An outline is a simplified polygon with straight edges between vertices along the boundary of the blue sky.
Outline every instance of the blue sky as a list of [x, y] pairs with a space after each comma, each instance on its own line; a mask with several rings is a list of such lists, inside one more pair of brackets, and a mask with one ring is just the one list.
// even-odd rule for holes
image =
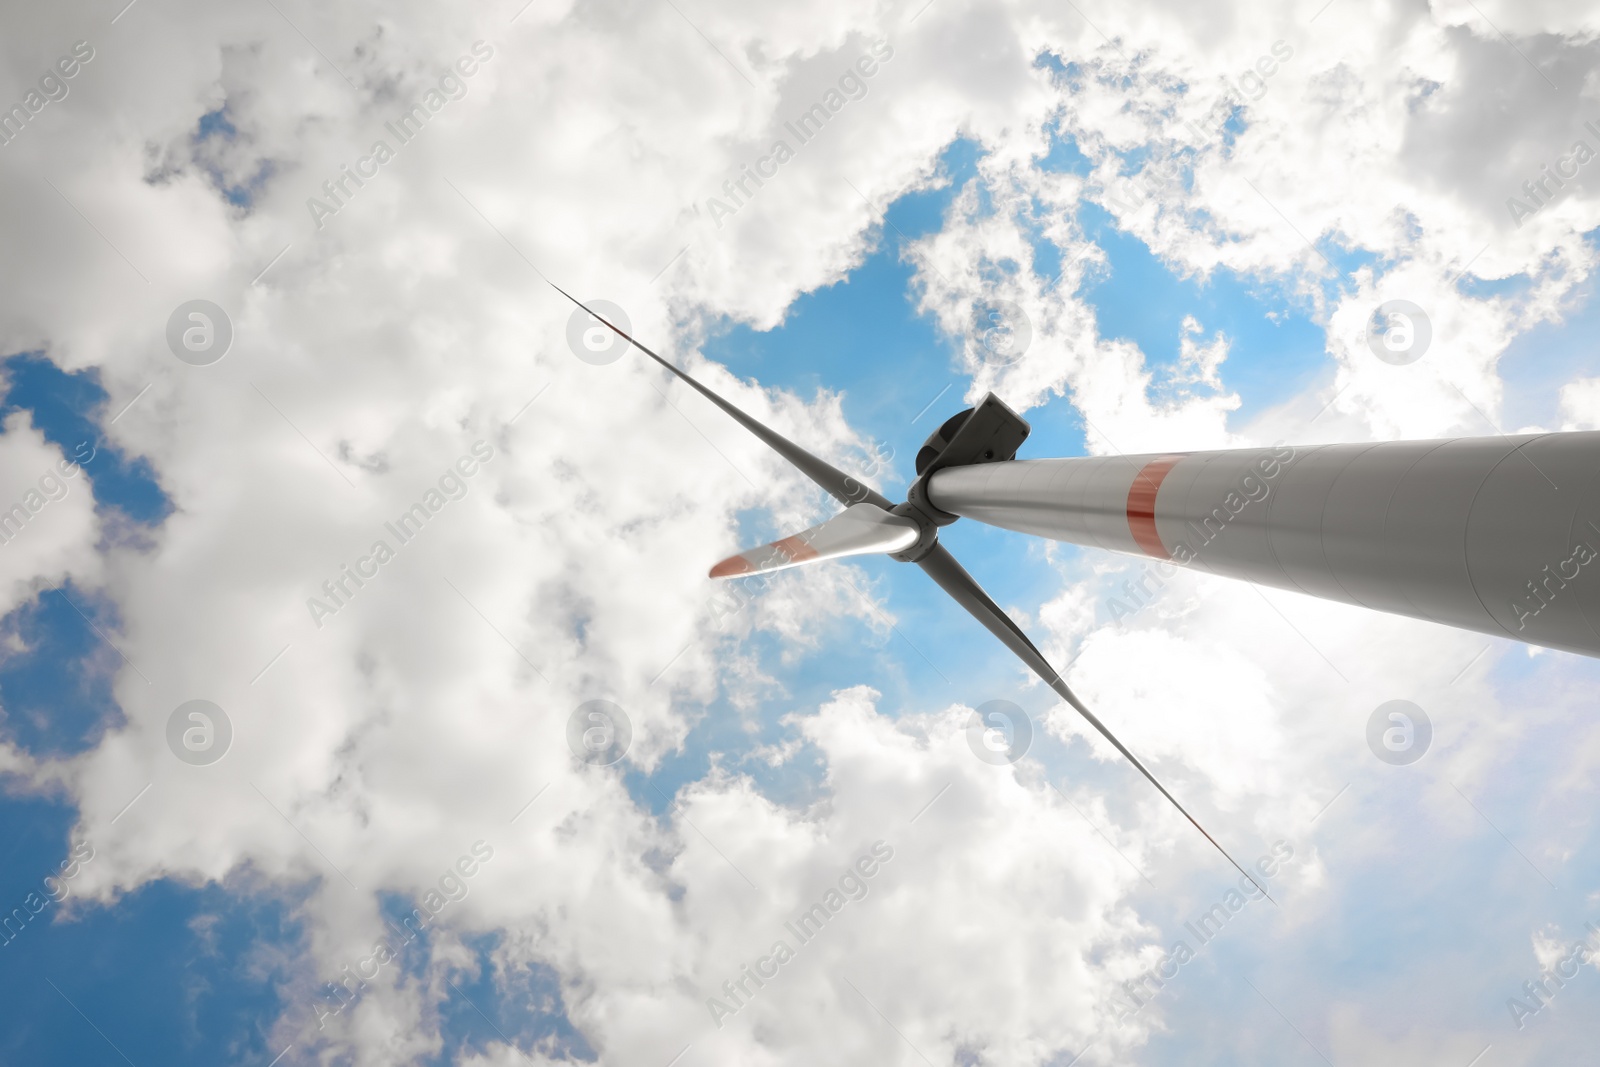
[[[1568, 941], [1600, 914], [1593, 786], [1573, 752], [1600, 666], [1497, 641], [1461, 689], [1420, 679], [1454, 669], [1419, 661], [1417, 694], [1434, 716], [1438, 753], [1412, 769], [1379, 765], [1364, 748], [1367, 689], [1337, 686], [1314, 648], [1295, 646], [1289, 670], [1323, 691], [1276, 712], [1335, 737], [1321, 777], [1301, 784], [1334, 803], [1291, 839], [1307, 881], [1286, 880], [1280, 905], [1253, 904], [1161, 993], [1159, 1028], [1138, 1056], [1143, 1065], [1316, 1064], [1350, 1036], [1339, 1021], [1403, 1037], [1412, 1013], [1425, 1042], [1440, 1027], [1460, 1035], [1464, 1057], [1433, 1049], [1461, 1067], [1485, 1044], [1500, 1050], [1491, 1064], [1567, 1064], [1591, 1053], [1600, 982], [1586, 970], [1522, 1033], [1508, 1027], [1506, 1003], [1537, 972], [1529, 932], [1557, 928]], [[324, 973], [310, 936], [318, 883], [283, 879], [246, 861], [219, 884], [156, 877], [106, 904], [51, 904], [0, 952], [0, 1061], [22, 1064], [302, 1064], [317, 1041], [313, 1012], [289, 993]], [[897, 621], [890, 633], [848, 616], [827, 618], [802, 650], [761, 629], [741, 640], [711, 638], [723, 663], [749, 655], [770, 680], [752, 713], [725, 694], [682, 708], [694, 726], [650, 772], [631, 762], [618, 768], [629, 799], [668, 826], [672, 799], [722, 767], [750, 777], [761, 794], [794, 815], [827, 804], [826, 764], [814, 744], [774, 766], [765, 751], [803, 736], [804, 719], [850, 686], [871, 686], [885, 718], [920, 722], [948, 707], [1008, 698], [1041, 721], [1056, 702], [917, 569], [873, 557], [850, 564]], [[877, 487], [899, 500], [922, 439], [959, 408], [971, 382], [960, 364], [960, 343], [921, 313], [909, 246], [946, 227], [955, 197], [981, 174], [979, 142], [964, 134], [941, 143], [938, 183], [893, 199], [844, 280], [798, 295], [770, 332], [706, 312], [704, 354], [744, 378], [812, 400], [821, 389], [840, 394], [849, 426], [894, 455]], [[1241, 398], [1226, 427], [1238, 431], [1330, 386], [1339, 370], [1313, 305], [1285, 274], [1217, 269], [1204, 279], [1165, 262], [1103, 206], [1083, 199], [1074, 222], [1107, 258], [1072, 295], [1093, 305], [1100, 340], [1132, 342], [1164, 398], [1188, 317], [1230, 342], [1221, 388]], [[64, 581], [0, 619], [0, 737], [42, 761], [91, 753], [129, 722], [114, 693], [123, 660], [107, 640], [124, 625], [112, 593]], [[400, 960], [400, 986], [421, 990], [443, 973], [451, 994], [424, 1011], [441, 1044], [421, 1061], [448, 1065], [510, 1041], [526, 1052], [590, 1063], [599, 1053], [567, 1010], [573, 977], [543, 963], [501, 972], [514, 931], [472, 931], [448, 952], [425, 935]], [[110, 443], [112, 371], [62, 371], [40, 348], [3, 354], [3, 417], [20, 412], [67, 455], [90, 445], [85, 467], [105, 533], [100, 552], [140, 552], [181, 518], [156, 463]], [[1563, 322], [1533, 326], [1499, 356], [1503, 426], [1555, 425], [1561, 386], [1599, 373], [1600, 295], [1590, 281], [1573, 290]], [[1030, 618], [1074, 588], [1101, 595], [1124, 576], [1099, 577], [1104, 555], [962, 522], [940, 536], [999, 602]], [[211, 100], [177, 138], [234, 219], [245, 218], [295, 174], [255, 143], [250, 112]], [[1233, 884], [1226, 865], [1181, 826], [1128, 898], [1150, 944], [1169, 945]], [[0, 906], [17, 907], [66, 861], [80, 813], [65, 791], [0, 796]], [[1110, 836], [1132, 841], [1143, 821], [1172, 819], [1128, 767], [1038, 728], [1026, 768], [1067, 792], [1102, 799]], [[1054, 394], [1032, 410], [1024, 459], [1086, 453], [1083, 410]], [[1247, 863], [1272, 848], [1249, 811], [1222, 808], [1194, 784], [1196, 813]], [[1247, 614], [1231, 606], [1237, 632], [1185, 633], [1222, 656], [1281, 626], [1264, 604]], [[1397, 268], [1377, 253], [1324, 237], [1317, 245], [1345, 274], [1323, 289], [1330, 300], [1349, 294], [1353, 270]], [[1057, 131], [1039, 170], [1088, 177], [1094, 164], [1073, 139]], [[1458, 290], [1477, 298], [1521, 298], [1529, 275], [1486, 280], [1467, 274]], [[1284, 611], [1316, 634], [1369, 625], [1283, 599]], [[329, 395], [357, 407], [377, 375], [288, 404], [299, 420]], [[304, 348], [336, 366], [334, 341], [270, 348], [291, 375]], [[749, 544], [784, 534], [761, 508], [737, 515]], [[426, 402], [430, 430], [459, 416], [446, 389]], [[1170, 594], [1175, 617], [1143, 626], [1181, 632], [1198, 609], [1177, 607], [1193, 591]], [[1063, 253], [1033, 232], [1038, 273], [1059, 270]], [[386, 890], [380, 904], [390, 921], [412, 907], [409, 897]], [[282, 1017], [299, 1017], [292, 1046], [284, 1047]], [[1045, 64], [1066, 78], [1081, 77], [1079, 64]], [[449, 316], [429, 320], [456, 345]], [[1145, 160], [1141, 150], [1122, 155], [1130, 171]], [[1228, 145], [1249, 128], [1235, 116]], [[1493, 774], [1476, 774], [1494, 746]], [[709, 449], [687, 459], [722, 463]]]
[[[1, 1046], [8, 1061], [44, 1063], [122, 1062], [113, 1044], [144, 1062], [246, 1062], [262, 1049], [261, 1030], [282, 1008], [273, 992], [273, 954], [299, 940], [288, 901], [278, 891], [252, 892], [249, 886], [195, 888], [163, 880], [122, 898], [114, 909], [83, 905], [71, 895], [39, 912], [5, 948], [0, 984], [11, 1008]], [[115, 607], [70, 585], [44, 593], [0, 622], [18, 641], [0, 666], [5, 737], [38, 756], [69, 756], [93, 747], [105, 732], [124, 721], [110, 685], [121, 658], [96, 635], [91, 623], [116, 632]], [[27, 411], [35, 427], [71, 457], [81, 442], [99, 443], [84, 467], [98, 509], [120, 511], [141, 526], [158, 526], [171, 509], [147, 462], [104, 444], [100, 426], [113, 415], [93, 373], [65, 374], [37, 355], [22, 353], [5, 360], [5, 412]], [[67, 858], [76, 809], [67, 803], [8, 796], [0, 805], [0, 838], [6, 859], [0, 863], [0, 896], [8, 910], [22, 905]], [[100, 1036], [77, 1012], [84, 1007], [113, 1040]], [[129, 959], [139, 959], [141, 979], [129, 982]]]
[[[1296, 931], [1259, 903], [1227, 929], [1162, 995], [1169, 1032], [1153, 1039], [1150, 1062], [1205, 1064], [1314, 1062], [1300, 1038], [1235, 977], [1268, 982], [1285, 1014], [1312, 1016], [1327, 996], [1372, 997], [1393, 973], [1427, 957], [1444, 971], [1482, 970], [1475, 999], [1452, 1005], [1465, 1028], [1504, 1010], [1501, 1001], [1519, 983], [1485, 966], [1541, 919], [1573, 928], [1594, 914], [1580, 891], [1600, 873], [1589, 833], [1568, 845], [1591, 859], [1565, 871], [1552, 891], [1488, 824], [1457, 834], [1421, 874], [1405, 858], [1442, 832], [1417, 783], [1376, 764], [1363, 767], [1327, 821], [1297, 842], [1305, 856], [1315, 841], [1329, 870], [1368, 884]], [[1, 1049], [7, 1061], [54, 1064], [132, 1063], [267, 1063], [267, 1027], [288, 1005], [277, 994], [305, 946], [292, 891], [243, 875], [219, 887], [157, 881], [122, 898], [115, 907], [53, 905], [5, 951], [0, 990], [12, 1010]], [[958, 142], [943, 153], [945, 185], [893, 202], [866, 258], [845, 280], [798, 298], [779, 327], [766, 333], [731, 324], [714, 328], [704, 353], [768, 388], [839, 391], [852, 426], [895, 451], [885, 491], [900, 494], [920, 440], [958, 408], [969, 381], [960, 371], [955, 342], [917, 312], [905, 244], [938, 229], [957, 187], [975, 178], [976, 149]], [[1171, 367], [1185, 315], [1231, 340], [1222, 382], [1242, 397], [1239, 426], [1332, 373], [1321, 329], [1289, 294], [1221, 271], [1205, 282], [1177, 276], [1098, 208], [1085, 205], [1080, 221], [1109, 261], [1082, 294], [1094, 303], [1103, 337], [1134, 341], [1156, 369]], [[878, 634], [857, 622], [837, 622], [816, 649], [786, 663], [770, 634], [750, 641], [779, 688], [770, 707], [816, 707], [843, 685], [868, 684], [885, 694], [880, 709], [890, 716], [1004, 697], [1040, 715], [1051, 704], [991, 639], [912, 568], [874, 559], [859, 565], [898, 619], [898, 633]], [[80, 753], [122, 719], [108, 684], [119, 658], [59, 596], [49, 591], [0, 622], [25, 648], [0, 664], [5, 737], [39, 756]], [[765, 715], [755, 737], [735, 727], [736, 712], [719, 700], [655, 774], [629, 773], [630, 790], [643, 808], [661, 813], [667, 795], [704, 774], [715, 751], [782, 804], [815, 799], [818, 765], [802, 759], [775, 770], [747, 757], [753, 745], [795, 737], [795, 728]], [[492, 1037], [483, 1017], [524, 1043], [552, 1038], [578, 1060], [594, 1056], [564, 1017], [549, 973], [493, 984], [486, 954], [477, 974], [456, 974], [472, 1005], [452, 999], [440, 1016], [441, 1065]], [[96, 440], [112, 412], [92, 373], [65, 374], [34, 354], [7, 359], [5, 411], [26, 410], [47, 438], [67, 449]], [[966, 522], [944, 532], [944, 540], [1001, 602], [1033, 613], [1051, 595], [1079, 550], [1060, 545], [1053, 560], [1024, 536]], [[1590, 295], [1568, 321], [1521, 338], [1507, 355], [1508, 410], [1548, 419], [1557, 385], [1598, 365], [1587, 339], [1599, 305]], [[19, 903], [65, 856], [75, 810], [64, 803], [10, 796], [0, 803], [0, 899]], [[87, 469], [98, 509], [118, 509], [140, 526], [159, 527], [171, 509], [148, 462], [102, 443]], [[1201, 878], [1175, 884], [1159, 870], [1136, 903], [1169, 940], [1228, 888], [1227, 870], [1217, 864]], [[1055, 781], [1128, 786], [1129, 772], [1040, 733], [1034, 753]], [[1027, 414], [1035, 429], [1023, 456], [1082, 454], [1083, 427], [1071, 403], [1058, 397]], [[1514, 778], [1480, 799], [1512, 840], [1539, 836], [1538, 817]], [[1403, 815], [1384, 853], [1341, 852], [1338, 823]], [[1600, 989], [1580, 981], [1564, 995], [1555, 1029], [1600, 1006]], [[116, 631], [115, 609], [71, 586], [63, 590], [107, 630]], [[1554, 733], [1520, 741], [1531, 767], [1563, 743]], [[1234, 839], [1239, 855], [1268, 851], [1271, 842]], [[1557, 354], [1550, 362], [1523, 353], [1534, 346]], [[1562, 673], [1594, 681], [1588, 664]], [[1310, 968], [1296, 959], [1308, 949], [1319, 957]], [[750, 531], [764, 536], [761, 516], [751, 515]], [[1482, 895], [1453, 891], [1482, 881]], [[426, 944], [410, 967], [419, 975]]]

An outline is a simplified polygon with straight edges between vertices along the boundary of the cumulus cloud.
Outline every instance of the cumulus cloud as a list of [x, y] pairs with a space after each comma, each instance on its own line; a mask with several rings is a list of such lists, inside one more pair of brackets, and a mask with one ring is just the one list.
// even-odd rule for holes
[[10, 416], [0, 437], [0, 518], [0, 614], [8, 614], [42, 590], [71, 581], [89, 585], [98, 584], [103, 560], [95, 550], [100, 531], [93, 495], [80, 465], [94, 458], [94, 443], [87, 440], [66, 451], [46, 441], [24, 411]]

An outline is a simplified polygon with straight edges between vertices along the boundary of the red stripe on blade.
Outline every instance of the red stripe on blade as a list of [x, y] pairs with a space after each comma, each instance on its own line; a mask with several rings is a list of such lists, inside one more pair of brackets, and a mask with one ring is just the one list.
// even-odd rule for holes
[[773, 543], [772, 548], [792, 562], [798, 563], [817, 558], [819, 554], [808, 542], [799, 535], [793, 535]]
[[1169, 472], [1186, 454], [1164, 455], [1148, 462], [1135, 477], [1129, 491], [1127, 503], [1127, 517], [1131, 535], [1140, 548], [1148, 555], [1163, 559], [1171, 559], [1172, 555], [1163, 544], [1157, 531], [1155, 520], [1155, 501], [1163, 480]]
[[724, 560], [715, 565], [709, 572], [709, 577], [714, 578], [731, 577], [751, 572], [753, 568], [743, 555], [735, 555]]

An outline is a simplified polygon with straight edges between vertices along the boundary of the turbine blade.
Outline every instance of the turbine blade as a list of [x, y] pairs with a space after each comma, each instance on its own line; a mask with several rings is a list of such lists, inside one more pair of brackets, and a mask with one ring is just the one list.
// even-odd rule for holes
[[885, 511], [872, 503], [854, 504], [831, 519], [789, 537], [739, 553], [715, 565], [710, 572], [711, 578], [729, 578], [748, 574], [775, 571], [811, 562], [856, 555], [899, 552], [911, 547], [919, 539], [919, 529], [914, 521]]
[[1124, 756], [1234, 867], [1271, 900], [1267, 890], [1221, 846], [1137, 757], [1081, 701], [1012, 619], [996, 604], [942, 544], [916, 562], [932, 579], [1012, 651]]
[[893, 507], [893, 503], [877, 492], [759, 422], [714, 392], [551, 282], [551, 286], [573, 303], [715, 404], [760, 439], [833, 497], [847, 506], [863, 502], [874, 504], [886, 511]]

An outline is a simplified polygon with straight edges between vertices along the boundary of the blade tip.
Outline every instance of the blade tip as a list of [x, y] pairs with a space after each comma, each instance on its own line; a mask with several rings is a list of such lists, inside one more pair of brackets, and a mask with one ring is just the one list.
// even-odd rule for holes
[[736, 555], [723, 560], [712, 567], [709, 572], [709, 578], [716, 579], [734, 577], [751, 572], [752, 568], [748, 561], [741, 555]]

